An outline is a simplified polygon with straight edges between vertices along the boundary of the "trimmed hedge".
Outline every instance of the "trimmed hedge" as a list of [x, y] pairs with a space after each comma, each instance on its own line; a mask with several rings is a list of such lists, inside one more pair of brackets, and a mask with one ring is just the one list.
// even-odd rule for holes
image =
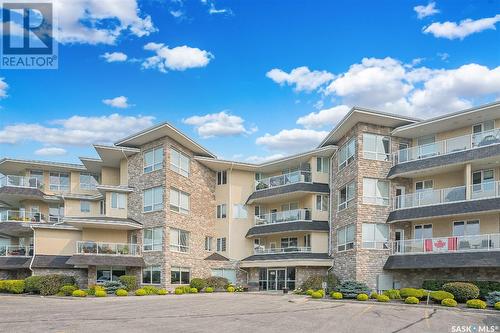
[[218, 290], [225, 289], [229, 282], [227, 278], [215, 276], [211, 276], [213, 277], [206, 278], [205, 281], [207, 287], [210, 287], [214, 289], [214, 290]]
[[457, 306], [457, 302], [454, 299], [448, 298], [441, 300], [441, 305], [449, 307], [455, 307]]
[[25, 281], [23, 280], [0, 280], [0, 292], [4, 292], [16, 294], [20, 294], [24, 292], [25, 290]]
[[58, 274], [48, 274], [50, 275], [33, 276], [25, 279], [26, 291], [38, 294], [45, 296], [57, 294], [63, 286], [68, 285], [76, 285], [76, 281], [73, 276]]
[[313, 289], [307, 289], [306, 291], [306, 295], [311, 296], [314, 291]]
[[147, 294], [147, 293], [144, 289], [140, 288], [141, 289], [137, 289], [135, 292], [135, 295], [138, 296], [146, 296]]
[[167, 295], [168, 293], [169, 292], [165, 289], [158, 289], [157, 294], [158, 295]]
[[106, 297], [107, 295], [108, 294], [104, 291], [98, 290], [100, 291], [96, 291], [95, 293], [95, 297]]
[[370, 295], [370, 298], [372, 299], [376, 299], [379, 297], [377, 296], [381, 296], [376, 292], [372, 292]]
[[315, 299], [319, 299], [323, 298], [324, 295], [322, 295], [324, 294], [318, 291], [316, 291], [312, 293], [311, 296], [311, 297]]
[[367, 294], [361, 293], [363, 294], [358, 294], [356, 297], [357, 300], [360, 301], [366, 301], [370, 298], [369, 297]]
[[380, 295], [376, 298], [378, 302], [389, 302], [390, 300], [390, 298], [388, 296], [384, 295]]
[[146, 293], [146, 295], [154, 295], [158, 294], [159, 290], [157, 287], [151, 286], [144, 286], [140, 289], [143, 289]]
[[124, 275], [119, 277], [119, 280], [124, 287], [123, 289], [127, 290], [128, 291], [133, 291], [137, 289], [138, 285], [137, 281], [137, 277], [132, 275]]
[[425, 280], [423, 283], [422, 288], [429, 290], [442, 290], [443, 285], [447, 283], [454, 282], [464, 282], [471, 283], [475, 285], [479, 288], [480, 292], [479, 296], [482, 300], [490, 293], [494, 291], [500, 291], [500, 281], [468, 281], [446, 280]]
[[215, 290], [211, 287], [206, 287], [204, 290], [204, 292], [209, 293], [213, 293], [214, 291]]
[[483, 309], [487, 308], [486, 307], [486, 302], [483, 301], [479, 299], [471, 299], [466, 302], [466, 306], [470, 308]]
[[343, 297], [342, 293], [338, 292], [333, 292], [330, 294], [331, 298], [336, 299], [342, 299]]
[[299, 286], [303, 290], [309, 290], [307, 289], [317, 290], [322, 289], [322, 284], [324, 280], [324, 276], [322, 275], [313, 275], [309, 277]]
[[200, 278], [192, 278], [190, 282], [190, 287], [192, 288], [196, 288], [197, 290], [201, 290], [206, 287], [206, 282], [204, 279]]
[[431, 296], [432, 300], [438, 303], [441, 303], [442, 300], [447, 299], [454, 299], [454, 295], [448, 292], [440, 290], [441, 291], [432, 291], [430, 294], [430, 298]]
[[177, 287], [174, 292], [176, 295], [180, 295], [184, 294], [184, 289], [181, 287]]
[[127, 290], [123, 289], [119, 289], [115, 292], [116, 296], [124, 297], [122, 296], [128, 296], [128, 294]]
[[71, 296], [74, 291], [79, 289], [78, 288], [78, 287], [74, 285], [68, 285], [61, 287], [59, 293], [65, 296]]
[[392, 290], [387, 290], [383, 292], [383, 295], [385, 295], [389, 297], [391, 299], [401, 299], [400, 291], [397, 289], [390, 289]]
[[29, 293], [35, 293], [39, 294], [40, 292], [41, 282], [42, 276], [32, 276], [25, 279], [25, 291]]
[[193, 287], [194, 288], [190, 288], [189, 293], [198, 293], [198, 289]]
[[462, 303], [468, 300], [474, 299], [478, 298], [480, 293], [479, 288], [475, 285], [470, 283], [458, 282], [454, 282], [450, 283], [443, 284], [443, 290], [448, 292], [454, 295], [456, 301]]
[[496, 302], [498, 303], [495, 303], [494, 307], [496, 310], [500, 310], [500, 302]]
[[75, 290], [74, 292], [73, 290], [72, 296], [75, 297], [85, 297], [87, 296], [87, 292], [83, 290]]
[[402, 288], [401, 290], [400, 288], [400, 293], [401, 297], [406, 298], [410, 297], [414, 297], [419, 299], [423, 298], [425, 293], [423, 289], [407, 288]]
[[420, 302], [418, 298], [412, 296], [405, 298], [405, 303], [408, 304], [419, 304], [419, 302]]
[[230, 285], [227, 289], [227, 292], [231, 292], [229, 293], [235, 292], [235, 288], [231, 286]]

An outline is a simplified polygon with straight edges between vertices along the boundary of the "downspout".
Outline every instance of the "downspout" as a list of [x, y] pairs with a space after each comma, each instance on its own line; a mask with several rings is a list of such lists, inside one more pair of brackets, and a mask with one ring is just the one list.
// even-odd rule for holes
[[32, 268], [33, 263], [35, 258], [36, 240], [36, 233], [34, 228], [30, 224], [30, 228], [33, 232], [33, 252], [31, 260], [30, 259], [29, 269], [33, 275], [34, 272]]
[[231, 166], [229, 170], [229, 178], [227, 182], [228, 188], [229, 186], [228, 195], [228, 205], [227, 209], [228, 231], [227, 247], [228, 251], [228, 256], [230, 256], [231, 244], [231, 238], [232, 240], [231, 234], [232, 214], [232, 208], [231, 193], [232, 193], [231, 189], [232, 173], [234, 162], [231, 162]]

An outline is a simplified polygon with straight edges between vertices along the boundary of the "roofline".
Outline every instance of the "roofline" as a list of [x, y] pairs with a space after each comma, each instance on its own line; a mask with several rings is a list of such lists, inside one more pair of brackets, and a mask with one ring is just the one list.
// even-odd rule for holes
[[396, 119], [400, 119], [405, 121], [418, 122], [423, 121], [418, 118], [409, 117], [405, 116], [399, 116], [395, 114], [382, 111], [376, 110], [355, 106], [350, 109], [350, 110], [342, 119], [331, 131], [320, 144], [318, 148], [323, 146], [336, 131], [350, 118], [353, 113], [357, 112], [374, 114], [375, 115], [393, 118]]
[[25, 164], [35, 164], [43, 166], [52, 166], [50, 167], [56, 166], [60, 167], [78, 169], [82, 170], [86, 170], [85, 166], [82, 164], [65, 163], [61, 162], [55, 162], [36, 160], [10, 159], [12, 158], [2, 158], [4, 159], [0, 159], [0, 164], [7, 162], [11, 162]]
[[158, 124], [131, 135], [116, 142], [115, 143], [116, 146], [120, 146], [125, 144], [128, 141], [158, 129], [162, 127], [167, 126], [178, 134], [185, 138], [203, 151], [208, 155], [212, 156], [212, 157], [216, 158], [216, 156], [207, 149], [198, 143], [182, 132], [168, 122], [165, 122]]
[[103, 149], [107, 149], [121, 151], [130, 151], [128, 152], [136, 153], [140, 152], [140, 149], [131, 147], [123, 146], [110, 146], [97, 144], [93, 144], [94, 149], [99, 148]]

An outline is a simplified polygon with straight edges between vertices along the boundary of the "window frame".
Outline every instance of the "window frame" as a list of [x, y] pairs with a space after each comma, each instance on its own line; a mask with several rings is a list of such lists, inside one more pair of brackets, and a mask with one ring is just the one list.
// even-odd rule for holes
[[[317, 193], [315, 202], [316, 208], [317, 211], [326, 212], [330, 211], [329, 210], [329, 195], [325, 194], [318, 194]], [[319, 202], [318, 203], [318, 198], [320, 198]], [[325, 203], [327, 205], [324, 207]], [[319, 203], [319, 207], [318, 209], [318, 205]]]
[[[364, 159], [380, 161], [390, 161], [391, 153], [391, 138], [390, 136], [371, 133], [363, 133], [363, 157]], [[381, 137], [382, 147], [384, 139], [387, 139], [388, 143], [388, 152], [379, 152], [378, 149], [379, 148], [378, 141]], [[369, 137], [375, 138], [375, 147], [376, 151], [370, 151], [366, 149], [367, 145], [366, 142]], [[380, 158], [379, 154], [383, 156], [383, 158]], [[372, 157], [369, 157], [369, 154], [372, 154]]]
[[[80, 200], [80, 213], [90, 213], [91, 211], [91, 202], [88, 200]], [[84, 203], [86, 208], [87, 207], [89, 208], [84, 210]]]
[[[173, 187], [170, 187], [169, 205], [170, 211], [171, 211], [182, 214], [189, 214], [190, 210], [190, 194]], [[181, 196], [183, 195], [188, 198], [187, 199], [187, 209], [181, 206], [182, 202]], [[177, 204], [173, 204], [172, 201], [172, 192], [177, 192], [178, 199]]]
[[[80, 172], [79, 179], [79, 188], [83, 190], [96, 190], [96, 188], [99, 184], [99, 180], [100, 180], [99, 174], [95, 173], [87, 172]], [[88, 178], [89, 182], [87, 183], [82, 183], [82, 176]]]
[[[363, 180], [363, 204], [379, 206], [389, 206], [390, 204], [390, 191], [391, 185], [390, 181], [382, 179], [366, 177], [364, 177]], [[375, 181], [375, 194], [379, 191], [377, 191], [379, 183], [383, 183], [387, 184], [387, 197], [383, 197], [367, 195], [367, 190], [366, 190], [368, 187], [365, 181]], [[369, 199], [375, 199], [375, 201], [370, 203]], [[379, 202], [380, 198], [382, 201], [382, 203]]]
[[[247, 219], [248, 217], [248, 210], [246, 205], [244, 204], [233, 204], [233, 208], [232, 211], [233, 213], [232, 218], [235, 219]], [[245, 212], [244, 217], [242, 213], [240, 216], [240, 212]]]
[[[182, 253], [189, 253], [190, 251], [190, 232], [188, 231], [176, 228], [170, 228], [169, 233], [169, 249], [171, 252]], [[182, 233], [186, 235], [186, 245], [181, 245], [181, 237]], [[173, 233], [177, 233], [177, 240], [176, 238], [177, 243], [172, 243], [172, 237]], [[185, 251], [182, 250], [184, 249]]]
[[[338, 151], [338, 171], [340, 171], [347, 167], [350, 164], [355, 160], [356, 150], [357, 150], [355, 137], [351, 137]], [[349, 149], [349, 145], [353, 143], [353, 151], [351, 155], [350, 156]], [[345, 151], [345, 158], [344, 160], [343, 155]]]
[[[71, 188], [71, 177], [70, 173], [66, 172], [51, 171], [50, 173], [49, 171], [49, 189], [50, 191], [61, 192], [69, 192]], [[64, 179], [62, 178], [67, 178], [69, 184], [65, 185], [61, 185], [61, 179]], [[58, 182], [57, 183], [52, 183], [51, 180], [52, 182], [53, 177], [57, 177]]]
[[227, 218], [227, 204], [218, 204], [216, 207], [216, 218], [219, 219], [223, 219]]
[[[189, 156], [188, 155], [173, 147], [170, 147], [170, 169], [175, 172], [185, 177], [189, 177], [190, 173], [191, 160]], [[173, 154], [174, 152], [178, 154], [178, 157], [177, 162], [179, 165], [174, 164], [174, 160]], [[187, 161], [187, 170], [183, 168], [182, 160], [184, 157]]]
[[[163, 249], [164, 238], [163, 235], [163, 227], [153, 227], [149, 228], [145, 228], [143, 231], [143, 252], [153, 252], [162, 251]], [[146, 231], [150, 231], [151, 233], [151, 243], [147, 243], [146, 240]], [[154, 236], [158, 233], [161, 235], [160, 239], [160, 243], [156, 242], [157, 238]], [[148, 247], [148, 249], [145, 248]]]
[[[142, 284], [147, 285], [161, 285], [163, 278], [162, 270], [160, 265], [150, 265], [152, 266], [147, 266], [142, 268], [141, 275], [141, 280]], [[160, 274], [160, 278], [159, 282], [153, 282], [153, 272], [159, 272]], [[150, 275], [150, 282], [144, 282], [145, 275], [144, 274], [145, 271], [149, 271]]]
[[227, 238], [225, 237], [218, 237], [220, 238], [216, 238], [216, 252], [226, 252], [227, 250]]
[[[170, 283], [173, 285], [187, 285], [190, 283], [191, 279], [191, 269], [188, 267], [172, 266], [170, 270], [171, 275], [171, 279]], [[178, 282], [174, 282], [172, 278], [172, 273], [176, 273], [177, 271], [179, 274], [179, 280]], [[188, 281], [187, 283], [183, 283], [183, 280], [182, 273], [188, 273]]]
[[[111, 192], [111, 200], [110, 207], [113, 209], [125, 209], [126, 207], [126, 194], [118, 192]], [[116, 196], [116, 200], [115, 198]]]
[[[145, 150], [143, 153], [143, 174], [147, 174], [156, 171], [163, 169], [164, 151], [163, 146], [158, 146]], [[151, 152], [153, 155], [152, 164], [147, 166], [146, 161], [146, 154]], [[156, 159], [156, 154], [155, 152], [159, 150], [161, 150], [161, 161], [157, 162]], [[151, 170], [146, 170], [147, 168], [151, 168]]]
[[[337, 228], [336, 234], [337, 252], [343, 252], [354, 249], [355, 247], [356, 231], [355, 224], [348, 224], [348, 225], [341, 227]], [[352, 231], [352, 236], [353, 234], [352, 240], [348, 241], [347, 237], [349, 229], [353, 230]], [[342, 244], [339, 240], [339, 234], [344, 236], [344, 241]], [[343, 249], [339, 248], [343, 247]]]
[[[455, 237], [460, 237], [475, 236], [480, 235], [480, 228], [481, 226], [480, 219], [470, 219], [468, 220], [462, 220], [452, 221], [452, 235]], [[467, 234], [466, 232], [468, 223], [469, 224], [477, 224], [479, 229], [479, 234]], [[455, 232], [455, 224], [458, 223], [463, 223], [464, 233], [463, 235], [456, 235]]]
[[[338, 193], [338, 211], [341, 211], [350, 207], [350, 203], [355, 199], [356, 193], [356, 184], [355, 180], [351, 180], [343, 185], [343, 186], [339, 188]], [[341, 195], [342, 191], [345, 187], [346, 193], [346, 201], [341, 202]], [[353, 189], [352, 190], [352, 196], [349, 200], [349, 197], [350, 191], [348, 191], [351, 185], [352, 185]]]
[[205, 236], [205, 251], [213, 252], [213, 241], [214, 237], [210, 236]]
[[[384, 223], [362, 223], [362, 230], [361, 234], [362, 238], [361, 247], [364, 249], [378, 249], [376, 243], [384, 242], [384, 248], [379, 249], [382, 250], [387, 250], [389, 246], [385, 247], [385, 244], [389, 243], [390, 233], [390, 229], [388, 224]], [[377, 233], [376, 230], [378, 226], [382, 226], [385, 227], [387, 236], [386, 238], [381, 240], [377, 240], [376, 237]], [[368, 226], [373, 227], [373, 238], [366, 240], [364, 236], [365, 236], [365, 226], [368, 227]], [[368, 246], [365, 243], [373, 244], [373, 246]]]
[[[317, 172], [329, 174], [329, 157], [323, 157], [319, 156], [317, 157], [316, 158], [316, 170]], [[318, 163], [319, 162], [321, 163]]]
[[[422, 224], [417, 224], [413, 225], [413, 239], [418, 240], [430, 239], [434, 238], [434, 233], [433, 235], [434, 230], [433, 227], [433, 223], [426, 223]], [[423, 230], [427, 229], [425, 228], [426, 226], [430, 226], [431, 232], [431, 237], [424, 238], [423, 235]], [[422, 231], [422, 238], [417, 238], [416, 236], [416, 232], [418, 226]], [[430, 228], [426, 228], [428, 229]]]
[[227, 170], [218, 170], [216, 174], [216, 184], [217, 186], [226, 185], [227, 183]]

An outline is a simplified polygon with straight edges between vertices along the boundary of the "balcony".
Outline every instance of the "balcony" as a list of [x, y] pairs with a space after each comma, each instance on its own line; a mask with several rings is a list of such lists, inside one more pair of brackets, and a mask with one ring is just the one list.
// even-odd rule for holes
[[22, 176], [14, 175], [5, 175], [1, 177], [0, 178], [0, 188], [6, 186], [11, 187], [32, 188], [37, 189], [41, 189], [44, 185], [40, 183], [37, 178], [33, 177]]
[[261, 179], [255, 182], [255, 191], [259, 191], [272, 188], [291, 184], [300, 183], [312, 183], [312, 177], [310, 171], [295, 171], [290, 173], [279, 175], [267, 178]]
[[311, 247], [296, 247], [276, 248], [270, 248], [260, 247], [256, 247], [254, 250], [254, 254], [258, 255], [259, 254], [273, 254], [292, 253], [311, 253]]
[[17, 222], [34, 223], [38, 223], [45, 222], [45, 218], [43, 214], [39, 213], [35, 213], [23, 211], [23, 210], [19, 211], [9, 210], [0, 211], [0, 222]]
[[291, 210], [271, 213], [255, 216], [255, 225], [262, 225], [278, 223], [282, 223], [304, 221], [312, 221], [311, 216], [311, 211], [308, 209], [297, 209]]
[[31, 246], [8, 245], [7, 245], [0, 245], [0, 257], [29, 257], [33, 255], [33, 247]]
[[118, 243], [111, 243], [88, 241], [78, 241], [76, 248], [76, 254], [83, 255], [104, 255], [127, 256], [140, 256], [140, 247], [138, 244]]

